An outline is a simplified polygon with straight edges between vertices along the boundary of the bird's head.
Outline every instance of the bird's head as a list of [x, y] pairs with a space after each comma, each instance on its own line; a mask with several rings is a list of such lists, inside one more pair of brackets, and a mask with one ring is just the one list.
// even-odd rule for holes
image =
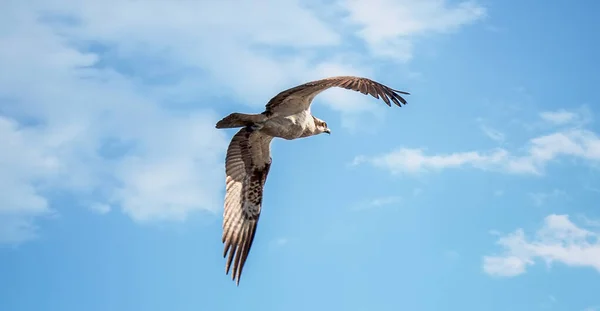
[[329, 128], [327, 127], [327, 123], [324, 121], [313, 116], [314, 122], [316, 126], [316, 134], [327, 133], [327, 134], [331, 134], [331, 132]]

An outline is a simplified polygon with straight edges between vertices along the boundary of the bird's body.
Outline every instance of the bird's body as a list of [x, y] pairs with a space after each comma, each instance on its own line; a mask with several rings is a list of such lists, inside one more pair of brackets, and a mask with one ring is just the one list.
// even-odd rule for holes
[[260, 129], [260, 131], [269, 136], [282, 138], [288, 140], [311, 136], [317, 134], [314, 120], [309, 110], [305, 110], [295, 114], [284, 116], [278, 116], [269, 118]]
[[341, 87], [369, 94], [376, 98], [381, 97], [389, 107], [393, 101], [399, 107], [407, 102], [398, 94], [409, 94], [409, 93], [395, 90], [367, 78], [348, 76], [340, 76], [309, 82], [280, 92], [267, 103], [265, 111], [259, 114], [232, 113], [218, 122], [215, 128], [241, 128], [233, 137], [227, 149], [226, 162], [226, 192], [224, 208], [223, 230], [224, 256], [228, 256], [225, 273], [229, 273], [230, 266], [233, 262], [232, 278], [239, 285], [240, 276], [254, 238], [257, 223], [261, 212], [263, 189], [272, 162], [270, 146], [274, 137], [292, 140], [330, 132], [326, 122], [312, 115], [310, 109], [311, 102], [320, 92], [332, 87]]

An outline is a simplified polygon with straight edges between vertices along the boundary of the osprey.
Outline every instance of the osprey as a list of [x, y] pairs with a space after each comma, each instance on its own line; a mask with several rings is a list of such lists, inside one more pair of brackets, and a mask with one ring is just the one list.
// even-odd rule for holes
[[228, 256], [226, 263], [226, 274], [228, 274], [233, 261], [232, 279], [239, 286], [240, 277], [254, 238], [261, 209], [263, 189], [272, 161], [270, 150], [271, 141], [276, 137], [290, 140], [317, 135], [323, 133], [331, 134], [326, 122], [313, 116], [310, 111], [310, 106], [315, 96], [327, 89], [334, 87], [339, 87], [360, 92], [377, 98], [381, 97], [386, 104], [391, 107], [391, 102], [400, 107], [407, 102], [400, 94], [410, 94], [407, 92], [399, 91], [367, 78], [352, 76], [337, 76], [309, 82], [280, 92], [267, 103], [265, 111], [259, 114], [232, 113], [216, 123], [216, 129], [233, 128], [241, 128], [233, 137], [227, 149], [225, 166], [226, 176], [226, 192], [224, 205], [222, 241], [224, 245], [223, 257]]

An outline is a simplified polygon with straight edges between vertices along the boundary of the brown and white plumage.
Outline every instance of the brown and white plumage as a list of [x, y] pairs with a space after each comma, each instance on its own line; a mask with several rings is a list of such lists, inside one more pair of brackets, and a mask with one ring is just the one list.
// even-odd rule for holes
[[398, 91], [380, 83], [364, 77], [346, 76], [337, 76], [309, 82], [300, 85], [283, 91], [276, 95], [267, 103], [265, 113], [268, 114], [277, 114], [296, 113], [303, 110], [308, 110], [313, 100], [317, 95], [326, 90], [333, 87], [339, 87], [360, 92], [366, 95], [370, 95], [378, 99], [381, 98], [390, 108], [392, 102], [399, 107], [403, 104], [407, 104], [406, 100], [399, 94], [410, 94], [403, 91]]
[[260, 216], [263, 192], [263, 188], [271, 165], [270, 144], [273, 137], [265, 135], [258, 131], [253, 131], [247, 128], [242, 128], [233, 137], [228, 147], [226, 158], [226, 193], [224, 210], [223, 231], [222, 241], [225, 245], [223, 256], [229, 254], [226, 265], [226, 273], [228, 273], [233, 262], [232, 278], [238, 285], [242, 271], [256, 232], [257, 223]]
[[271, 140], [276, 137], [291, 140], [330, 132], [326, 122], [315, 117], [310, 112], [310, 106], [314, 98], [323, 91], [332, 87], [340, 87], [370, 95], [378, 99], [380, 98], [389, 106], [393, 103], [399, 107], [407, 101], [399, 94], [410, 94], [406, 92], [399, 91], [367, 78], [350, 76], [339, 76], [309, 82], [283, 91], [275, 96], [266, 104], [265, 111], [259, 114], [232, 113], [218, 122], [216, 128], [241, 128], [233, 137], [227, 149], [226, 162], [226, 191], [224, 209], [223, 229], [224, 257], [227, 256], [226, 267], [227, 275], [233, 262], [232, 278], [239, 285], [241, 274], [255, 236], [258, 220], [260, 216], [262, 205], [263, 190], [272, 161], [270, 150]]

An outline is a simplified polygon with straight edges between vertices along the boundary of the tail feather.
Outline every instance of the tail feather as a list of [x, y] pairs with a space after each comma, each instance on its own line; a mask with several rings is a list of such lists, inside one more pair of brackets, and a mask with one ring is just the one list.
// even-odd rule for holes
[[236, 113], [232, 113], [216, 123], [216, 128], [218, 129], [231, 128], [235, 128], [249, 126], [258, 123], [263, 122], [268, 118], [262, 114], [252, 114]]

